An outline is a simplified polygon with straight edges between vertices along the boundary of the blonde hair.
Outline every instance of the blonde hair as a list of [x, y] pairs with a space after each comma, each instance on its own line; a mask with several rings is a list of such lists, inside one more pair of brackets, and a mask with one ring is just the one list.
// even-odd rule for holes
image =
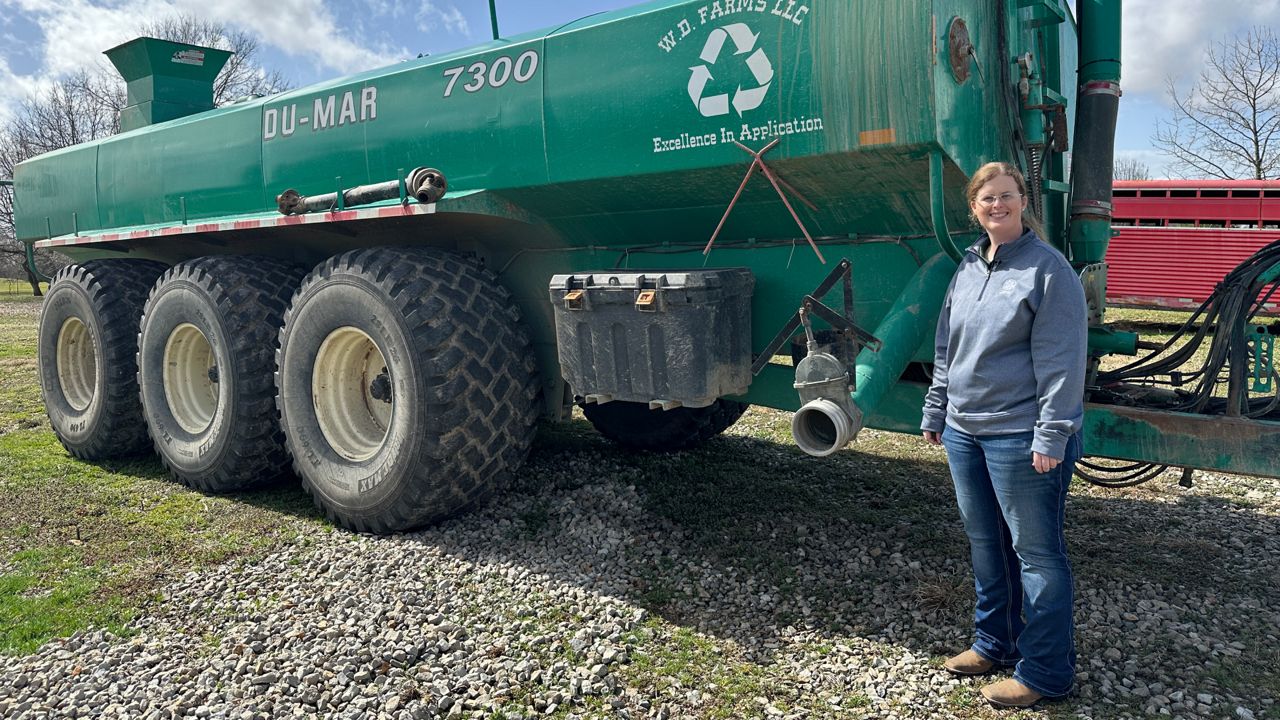
[[1015, 182], [1019, 192], [1023, 197], [1028, 199], [1028, 203], [1021, 216], [1024, 227], [1033, 231], [1042, 239], [1046, 239], [1043, 227], [1038, 219], [1032, 214], [1027, 186], [1024, 176], [1017, 167], [1010, 163], [1004, 162], [989, 162], [980, 167], [971, 178], [966, 188], [966, 198], [970, 211], [970, 219], [976, 223], [976, 219], [971, 208], [977, 199], [977, 194], [982, 187], [996, 178], [1002, 176], [1011, 177]]

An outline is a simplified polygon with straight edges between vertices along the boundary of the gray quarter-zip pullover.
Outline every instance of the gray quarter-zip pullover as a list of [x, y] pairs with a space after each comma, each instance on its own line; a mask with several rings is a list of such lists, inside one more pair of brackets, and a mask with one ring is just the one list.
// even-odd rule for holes
[[1034, 430], [1033, 451], [1062, 460], [1068, 438], [1082, 427], [1087, 335], [1087, 308], [1080, 279], [1063, 255], [1028, 229], [1019, 239], [998, 248], [990, 264], [983, 258], [989, 239], [985, 236], [968, 249], [951, 282], [936, 328], [934, 380], [924, 401], [922, 429], [940, 433], [945, 424], [972, 435], [998, 435]]

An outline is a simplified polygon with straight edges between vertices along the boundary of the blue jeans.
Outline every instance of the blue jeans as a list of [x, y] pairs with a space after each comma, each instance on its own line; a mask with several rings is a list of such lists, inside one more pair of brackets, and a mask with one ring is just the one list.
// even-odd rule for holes
[[971, 648], [982, 657], [1002, 665], [1015, 665], [1014, 678], [1044, 696], [1065, 696], [1072, 688], [1075, 670], [1073, 611], [1074, 583], [1064, 537], [1065, 501], [1074, 466], [1082, 453], [1079, 434], [1070, 437], [1063, 461], [1052, 471], [1037, 474], [1032, 464], [1032, 433], [974, 436], [947, 426], [942, 434], [963, 522], [970, 544], [977, 599], [975, 610], [976, 639]]

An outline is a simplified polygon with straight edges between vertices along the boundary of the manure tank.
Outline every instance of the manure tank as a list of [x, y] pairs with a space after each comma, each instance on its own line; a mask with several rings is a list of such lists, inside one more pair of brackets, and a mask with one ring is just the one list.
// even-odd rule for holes
[[[153, 446], [176, 479], [212, 492], [240, 488], [291, 467], [323, 510], [346, 527], [385, 533], [433, 522], [474, 504], [521, 464], [538, 416], [563, 417], [575, 402], [605, 435], [633, 449], [689, 448], [727, 429], [751, 403], [796, 411], [796, 438], [810, 455], [835, 453], [865, 425], [915, 433], [929, 374], [935, 318], [956, 261], [976, 236], [961, 192], [970, 173], [991, 159], [1022, 166], [1048, 237], [1082, 272], [1087, 288], [1106, 285], [1102, 262], [1109, 234], [1111, 142], [1119, 93], [1119, 1], [1085, 0], [1078, 23], [1061, 0], [660, 0], [569, 24], [211, 109], [217, 51], [142, 38], [108, 52], [130, 83], [121, 134], [29, 159], [14, 172], [18, 238], [65, 252], [79, 262], [54, 280], [41, 322], [40, 377], [53, 428], [70, 453], [92, 460]], [[1095, 353], [1132, 350], [1134, 337], [1102, 329], [1103, 294], [1092, 290]], [[1065, 153], [1075, 143], [1075, 188], [1067, 182]]]

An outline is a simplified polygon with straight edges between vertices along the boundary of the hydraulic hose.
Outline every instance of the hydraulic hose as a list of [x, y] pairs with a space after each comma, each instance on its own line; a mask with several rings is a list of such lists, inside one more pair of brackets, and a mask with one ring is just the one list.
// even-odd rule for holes
[[1076, 134], [1072, 170], [1069, 240], [1071, 260], [1079, 266], [1103, 261], [1111, 233], [1114, 136], [1120, 95], [1121, 0], [1082, 0], [1078, 3], [1080, 60], [1076, 108]]

